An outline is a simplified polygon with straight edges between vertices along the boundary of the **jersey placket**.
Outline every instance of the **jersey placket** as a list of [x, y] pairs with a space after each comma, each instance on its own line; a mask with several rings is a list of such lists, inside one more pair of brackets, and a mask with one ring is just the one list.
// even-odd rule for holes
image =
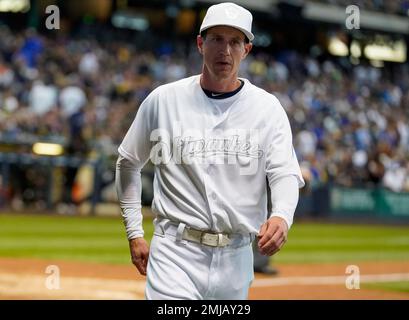
[[[214, 221], [213, 217], [220, 209], [220, 203], [218, 199], [217, 193], [214, 187], [216, 186], [214, 182], [215, 180], [215, 174], [217, 174], [217, 171], [215, 167], [217, 164], [210, 163], [210, 161], [205, 157], [204, 169], [205, 167], [204, 182], [205, 188], [211, 223], [212, 223], [211, 228], [214, 229]], [[210, 128], [212, 132], [222, 125], [228, 118], [230, 112], [231, 106], [227, 111], [222, 113], [220, 109], [209, 99], [211, 102], [213, 107], [210, 112], [212, 114], [210, 115], [211, 121]], [[207, 138], [211, 138], [214, 136], [206, 137]]]

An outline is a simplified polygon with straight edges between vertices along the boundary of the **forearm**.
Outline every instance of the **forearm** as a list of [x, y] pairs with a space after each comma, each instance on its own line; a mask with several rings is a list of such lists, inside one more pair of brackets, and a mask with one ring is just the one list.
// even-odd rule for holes
[[128, 240], [140, 237], [143, 237], [144, 233], [142, 225], [141, 196], [142, 187], [141, 184], [141, 170], [133, 165], [130, 161], [119, 155], [116, 166], [116, 176], [115, 183], [120, 207], [123, 220], [126, 230]]
[[298, 201], [299, 197], [299, 186], [297, 178], [293, 175], [289, 175], [276, 180], [272, 183], [270, 183], [272, 208], [271, 210], [270, 217], [275, 216], [283, 218], [286, 222], [289, 229], [293, 222], [294, 213], [297, 206]]

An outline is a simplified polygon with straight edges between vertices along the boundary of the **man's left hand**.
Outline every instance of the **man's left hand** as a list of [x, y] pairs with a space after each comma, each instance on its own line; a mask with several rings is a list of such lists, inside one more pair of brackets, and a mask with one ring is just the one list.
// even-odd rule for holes
[[277, 217], [270, 217], [261, 227], [259, 233], [257, 237], [258, 242], [258, 246], [260, 253], [264, 255], [271, 256], [278, 252], [280, 250], [287, 240], [288, 230], [287, 224], [283, 218]]

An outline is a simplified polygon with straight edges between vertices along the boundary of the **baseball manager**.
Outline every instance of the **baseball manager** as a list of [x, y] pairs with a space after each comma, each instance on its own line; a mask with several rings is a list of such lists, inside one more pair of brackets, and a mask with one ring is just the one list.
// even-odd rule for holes
[[[232, 3], [221, 3], [210, 7], [201, 25], [196, 45], [203, 58], [202, 74], [160, 86], [151, 92], [141, 105], [133, 122], [119, 148], [116, 177], [116, 186], [133, 263], [142, 275], [147, 275], [145, 295], [147, 299], [246, 299], [253, 277], [252, 240], [257, 239], [260, 253], [270, 256], [279, 251], [287, 240], [288, 229], [292, 226], [294, 212], [298, 202], [299, 190], [304, 183], [293, 147], [291, 128], [285, 111], [275, 96], [255, 86], [246, 79], [238, 77], [239, 65], [252, 49], [252, 15], [247, 9]], [[149, 247], [144, 237], [141, 209], [141, 169], [150, 160], [155, 164], [154, 195], [152, 209], [156, 216], [154, 236]], [[272, 211], [267, 213], [267, 196], [271, 197]], [[270, 196], [266, 190], [266, 176], [271, 190]]]

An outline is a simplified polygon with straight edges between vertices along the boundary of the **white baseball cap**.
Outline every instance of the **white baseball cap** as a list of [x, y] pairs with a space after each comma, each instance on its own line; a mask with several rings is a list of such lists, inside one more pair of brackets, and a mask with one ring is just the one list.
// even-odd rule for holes
[[210, 6], [207, 11], [200, 28], [200, 33], [205, 30], [212, 27], [217, 26], [228, 26], [233, 27], [243, 32], [250, 41], [254, 40], [254, 36], [251, 31], [252, 23], [253, 18], [251, 13], [246, 9], [240, 6], [230, 2], [226, 2]]

